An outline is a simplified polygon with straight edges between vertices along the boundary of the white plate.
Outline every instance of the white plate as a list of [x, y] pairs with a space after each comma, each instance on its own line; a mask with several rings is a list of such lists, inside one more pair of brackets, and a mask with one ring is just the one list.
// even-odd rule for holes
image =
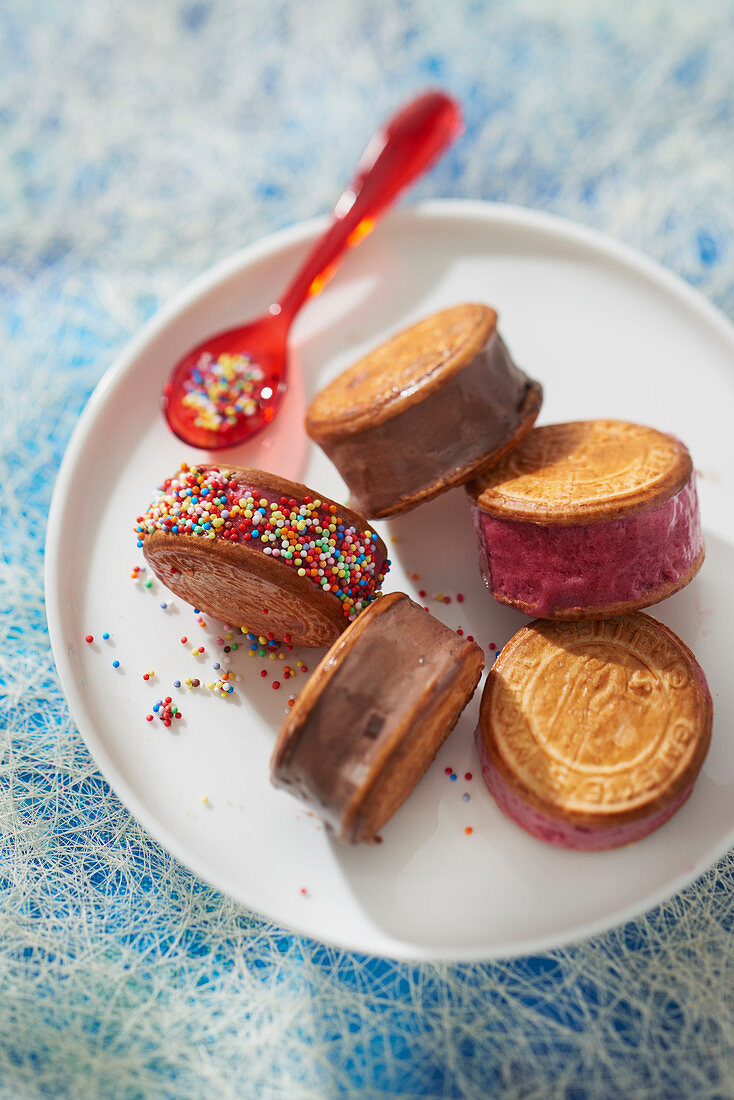
[[[129, 808], [162, 844], [202, 877], [251, 908], [294, 930], [363, 952], [415, 959], [476, 959], [536, 951], [590, 934], [638, 913], [688, 883], [734, 842], [734, 694], [730, 641], [734, 610], [734, 432], [734, 329], [691, 289], [646, 259], [591, 231], [523, 209], [465, 202], [438, 202], [393, 214], [345, 263], [334, 283], [306, 309], [293, 334], [292, 379], [287, 401], [269, 434], [220, 457], [305, 481], [340, 500], [345, 489], [331, 464], [302, 434], [303, 406], [320, 385], [386, 335], [433, 310], [468, 299], [496, 304], [503, 334], [517, 362], [546, 386], [541, 422], [593, 417], [628, 418], [674, 432], [689, 444], [698, 472], [708, 557], [699, 576], [687, 589], [653, 610], [691, 646], [707, 672], [716, 710], [712, 748], [692, 798], [672, 821], [644, 842], [611, 853], [587, 854], [557, 850], [530, 837], [501, 815], [480, 780], [472, 736], [479, 705], [479, 691], [425, 778], [384, 831], [384, 844], [355, 850], [335, 844], [297, 802], [268, 784], [268, 760], [291, 686], [306, 682], [302, 674], [272, 691], [273, 663], [232, 652], [230, 666], [244, 677], [231, 700], [171, 687], [175, 677], [213, 678], [217, 624], [202, 628], [182, 601], [162, 611], [165, 590], [130, 580], [131, 566], [143, 561], [132, 533], [133, 521], [163, 477], [197, 455], [170, 435], [158, 411], [159, 392], [172, 362], [205, 335], [257, 314], [285, 283], [323, 223], [301, 225], [245, 249], [198, 280], [143, 329], [99, 385], [78, 425], [59, 475], [49, 521], [46, 567], [48, 621], [59, 674], [76, 721], [100, 769]], [[499, 647], [527, 620], [493, 602], [479, 580], [474, 539], [461, 489], [380, 527], [395, 560], [385, 590], [427, 591], [429, 608], [450, 624]], [[174, 733], [144, 719], [156, 698], [171, 693], [185, 714]], [[462, 592], [465, 602], [438, 602], [434, 597]], [[205, 643], [207, 658], [191, 656], [191, 644]], [[291, 654], [315, 665], [316, 653]]]

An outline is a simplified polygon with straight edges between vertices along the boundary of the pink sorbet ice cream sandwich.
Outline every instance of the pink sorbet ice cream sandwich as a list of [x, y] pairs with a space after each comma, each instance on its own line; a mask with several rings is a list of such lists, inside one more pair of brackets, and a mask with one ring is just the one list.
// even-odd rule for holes
[[533, 429], [500, 463], [468, 482], [483, 577], [495, 599], [536, 617], [570, 620], [604, 618], [660, 602], [689, 583], [702, 565], [704, 549], [692, 463], [686, 447], [674, 437], [651, 428], [623, 421], [595, 420], [549, 425]]
[[537, 620], [515, 634], [499, 654], [485, 684], [476, 736], [483, 776], [500, 809], [535, 837], [565, 848], [590, 851], [618, 847], [640, 839], [667, 821], [689, 797], [709, 747], [712, 722], [712, 699], [703, 673], [692, 653], [669, 628], [640, 612], [603, 621], [553, 622]]

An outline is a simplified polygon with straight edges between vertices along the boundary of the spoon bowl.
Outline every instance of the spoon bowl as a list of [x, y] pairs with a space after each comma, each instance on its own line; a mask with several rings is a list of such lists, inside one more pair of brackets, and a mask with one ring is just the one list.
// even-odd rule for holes
[[283, 295], [262, 316], [246, 324], [209, 337], [188, 352], [176, 364], [162, 394], [162, 408], [171, 429], [185, 444], [212, 451], [240, 444], [269, 425], [276, 415], [287, 387], [287, 342], [289, 329], [302, 305], [326, 286], [346, 250], [357, 245], [374, 227], [378, 219], [407, 185], [428, 168], [463, 130], [460, 107], [455, 100], [441, 91], [431, 91], [412, 99], [372, 136], [357, 166], [355, 176], [335, 205], [329, 227], [313, 247]]
[[170, 429], [184, 442], [201, 449], [212, 450], [223, 449], [244, 441], [263, 429], [274, 419], [286, 390], [287, 338], [290, 325], [280, 314], [268, 312], [247, 324], [227, 330], [205, 340], [187, 353], [177, 364], [164, 390], [162, 404]]

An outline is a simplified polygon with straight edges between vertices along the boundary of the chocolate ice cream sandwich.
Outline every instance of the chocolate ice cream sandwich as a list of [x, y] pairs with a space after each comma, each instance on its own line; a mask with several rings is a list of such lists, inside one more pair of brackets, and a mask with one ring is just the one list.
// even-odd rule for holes
[[464, 304], [441, 311], [400, 332], [342, 373], [313, 399], [307, 412], [306, 430], [334, 462], [351, 491], [351, 504], [368, 517], [378, 518], [404, 512], [454, 486], [459, 485], [500, 458], [528, 432], [539, 413], [543, 389], [514, 364], [497, 329], [497, 314], [486, 305]]
[[376, 840], [381, 829], [416, 786], [476, 689], [484, 663], [481, 648], [458, 635], [400, 592], [378, 598], [337, 640], [302, 691], [280, 732], [271, 764], [273, 784], [291, 792], [324, 820], [330, 832], [346, 843]]

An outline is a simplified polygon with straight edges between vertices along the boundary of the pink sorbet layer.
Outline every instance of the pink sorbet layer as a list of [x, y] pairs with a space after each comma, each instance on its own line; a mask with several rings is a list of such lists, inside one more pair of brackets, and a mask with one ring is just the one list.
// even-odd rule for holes
[[667, 822], [689, 797], [695, 784], [695, 777], [672, 802], [656, 812], [624, 824], [603, 826], [591, 828], [564, 822], [544, 814], [535, 807], [524, 801], [506, 781], [492, 762], [485, 748], [481, 727], [477, 727], [475, 739], [479, 753], [483, 778], [490, 792], [502, 811], [524, 829], [537, 838], [560, 847], [581, 851], [593, 851], [615, 848], [640, 840]]
[[521, 606], [526, 613], [546, 618], [569, 609], [602, 610], [619, 604], [644, 606], [664, 598], [687, 579], [704, 548], [693, 475], [683, 488], [666, 502], [623, 518], [572, 526], [544, 524], [497, 518], [472, 504], [472, 516], [479, 543], [481, 572], [489, 589], [498, 601]]

